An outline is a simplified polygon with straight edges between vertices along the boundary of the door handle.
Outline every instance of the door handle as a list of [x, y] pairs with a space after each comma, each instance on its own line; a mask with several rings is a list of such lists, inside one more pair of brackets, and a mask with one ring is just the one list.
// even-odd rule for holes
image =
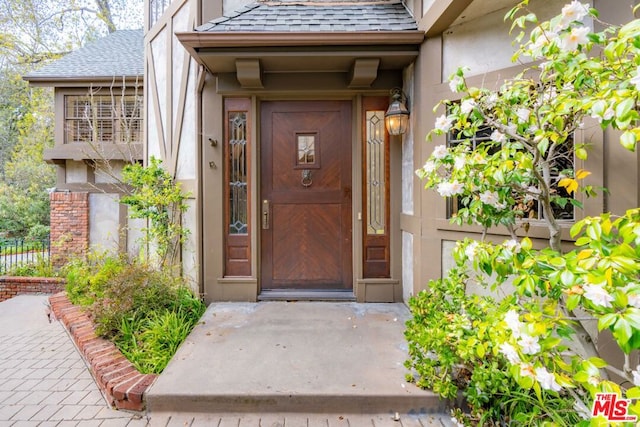
[[262, 229], [267, 231], [270, 227], [269, 222], [270, 211], [269, 213], [269, 201], [265, 199], [262, 204]]

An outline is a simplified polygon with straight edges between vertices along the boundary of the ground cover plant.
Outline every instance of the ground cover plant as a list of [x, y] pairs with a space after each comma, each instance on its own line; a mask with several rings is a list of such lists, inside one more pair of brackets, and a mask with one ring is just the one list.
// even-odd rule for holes
[[140, 260], [131, 260], [126, 257], [92, 255], [86, 260], [74, 260], [66, 266], [67, 278], [66, 291], [71, 302], [86, 308], [96, 325], [96, 331], [98, 335], [111, 340], [141, 373], [161, 373], [179, 346], [201, 317], [206, 307], [199, 297], [194, 294], [183, 278], [177, 277], [170, 272], [159, 270]]
[[[429, 137], [450, 133], [460, 142], [453, 146], [438, 145], [417, 174], [443, 197], [456, 197], [461, 207], [452, 218], [453, 223], [481, 225], [485, 231], [480, 240], [459, 241], [453, 254], [457, 266], [410, 301], [413, 317], [407, 325], [409, 379], [448, 398], [464, 395], [469, 411], [456, 410], [453, 417], [462, 425], [608, 425], [604, 411], [592, 414], [598, 393], [613, 393], [620, 399], [640, 398], [640, 367], [632, 365], [631, 353], [640, 347], [640, 209], [634, 208], [619, 216], [606, 214], [577, 221], [569, 230], [576, 247], [567, 253], [562, 251], [560, 217], [569, 205], [582, 206], [575, 194], [593, 195], [597, 189], [583, 183], [590, 172], [572, 167], [571, 158], [587, 159], [589, 141], [574, 140], [573, 135], [590, 120], [597, 126], [620, 130], [622, 147], [634, 152], [640, 135], [638, 105], [640, 85], [640, 19], [616, 27], [600, 20], [597, 11], [575, 0], [565, 6], [557, 17], [541, 23], [524, 0], [508, 13], [521, 46], [513, 59], [527, 57], [535, 61], [527, 70], [504, 83], [497, 91], [468, 86], [463, 68], [450, 77], [450, 89], [460, 94], [460, 101], [442, 101], [443, 111]], [[613, 366], [601, 358], [585, 324], [609, 331], [624, 358], [624, 366]], [[524, 234], [531, 219], [548, 225], [550, 248], [537, 250], [530, 239], [517, 237], [518, 226]], [[509, 236], [502, 244], [485, 241], [487, 229], [503, 225]], [[626, 415], [640, 416], [640, 402], [624, 401]], [[481, 130], [491, 134], [487, 141], [474, 145], [469, 140]], [[484, 288], [490, 290], [490, 296], [473, 291]]]

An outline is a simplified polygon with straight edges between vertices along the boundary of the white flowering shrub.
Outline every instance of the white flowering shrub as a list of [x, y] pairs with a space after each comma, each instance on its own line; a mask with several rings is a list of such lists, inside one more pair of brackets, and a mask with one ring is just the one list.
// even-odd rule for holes
[[[577, 249], [563, 254], [560, 245], [560, 225], [554, 212], [570, 203], [580, 208], [580, 204], [572, 195], [579, 191], [594, 195], [594, 189], [581, 183], [589, 171], [557, 168], [567, 156], [587, 159], [587, 142], [575, 142], [572, 135], [591, 116], [603, 127], [622, 130], [620, 143], [632, 152], [640, 136], [638, 105], [640, 85], [640, 19], [616, 28], [598, 20], [597, 11], [576, 0], [565, 6], [557, 17], [540, 23], [524, 1], [507, 14], [515, 29], [533, 28], [514, 58], [528, 56], [536, 61], [526, 72], [506, 81], [498, 91], [469, 87], [461, 69], [450, 78], [450, 89], [461, 94], [460, 102], [443, 101], [435, 108], [446, 107], [429, 136], [451, 133], [459, 141], [455, 146], [437, 145], [423, 167], [416, 172], [428, 187], [445, 197], [456, 197], [463, 203], [451, 221], [460, 224], [479, 224], [485, 229], [503, 224], [512, 237], [500, 245], [468, 240], [458, 243], [454, 255], [457, 266], [410, 301], [413, 318], [407, 324], [410, 379], [448, 398], [465, 397], [470, 411], [455, 410], [456, 422], [466, 425], [608, 425], [604, 417], [593, 417], [591, 410], [596, 393], [613, 392], [629, 399], [640, 399], [640, 367], [631, 366], [630, 353], [640, 348], [640, 209], [631, 209], [622, 218], [606, 214], [577, 222], [570, 230]], [[528, 238], [517, 240], [516, 227], [528, 218], [533, 201], [542, 206], [550, 237], [548, 249], [534, 250]], [[582, 322], [592, 320], [600, 331], [609, 330], [626, 359], [621, 370], [601, 359]], [[470, 288], [483, 286], [495, 291], [509, 282], [516, 290], [500, 301], [469, 293]], [[490, 140], [471, 143], [472, 136], [489, 126]], [[582, 22], [587, 16], [605, 29], [596, 33]], [[633, 401], [628, 413], [640, 415], [640, 402]], [[611, 381], [612, 373], [623, 382]], [[516, 39], [522, 42], [524, 31]]]
[[[640, 348], [640, 207], [615, 220], [609, 215], [584, 219], [573, 226], [571, 233], [576, 239], [576, 249], [563, 255], [551, 249], [533, 250], [530, 239], [508, 240], [499, 245], [469, 240], [459, 242], [454, 252], [457, 266], [443, 279], [430, 282], [429, 288], [410, 300], [413, 317], [407, 324], [406, 336], [409, 343], [409, 358], [407, 365], [412, 371], [409, 379], [447, 398], [455, 398], [462, 393], [471, 409], [470, 413], [456, 412], [457, 421], [465, 424], [506, 422], [510, 425], [538, 425], [548, 421], [560, 425], [602, 425], [603, 419], [591, 418], [591, 407], [597, 392], [614, 392], [632, 399], [640, 398], [640, 367], [629, 366], [629, 358], [621, 371], [599, 357], [583, 354], [574, 343], [585, 338], [576, 326], [580, 320], [591, 319], [597, 322], [598, 330], [610, 329], [615, 341], [626, 356]], [[466, 293], [470, 286], [483, 286], [495, 289], [511, 282], [516, 292], [498, 302], [489, 297]], [[621, 384], [609, 380], [611, 372], [627, 380]], [[640, 402], [630, 406], [630, 413], [640, 415]], [[580, 319], [571, 313], [578, 307], [582, 310]]]
[[[629, 150], [634, 151], [640, 137], [639, 114], [636, 108], [640, 85], [640, 20], [634, 20], [621, 27], [614, 27], [598, 21], [597, 11], [575, 0], [563, 8], [562, 14], [549, 21], [538, 23], [536, 16], [527, 10], [528, 1], [523, 1], [506, 16], [513, 19], [513, 28], [525, 28], [526, 24], [533, 25], [530, 38], [521, 45], [514, 58], [528, 57], [538, 61], [514, 78], [506, 81], [498, 91], [467, 86], [463, 68], [450, 77], [450, 90], [461, 94], [460, 102], [442, 101], [436, 108], [444, 107], [446, 112], [437, 118], [429, 137], [449, 133], [464, 141], [453, 147], [437, 145], [424, 166], [415, 173], [425, 180], [426, 187], [435, 189], [443, 196], [459, 196], [464, 206], [453, 218], [459, 224], [478, 224], [488, 227], [501, 224], [513, 232], [517, 220], [527, 218], [534, 200], [541, 205], [550, 231], [550, 246], [560, 251], [560, 226], [554, 212], [570, 203], [580, 208], [581, 203], [572, 196], [577, 190], [593, 196], [595, 189], [578, 183], [590, 174], [585, 170], [557, 169], [569, 158], [587, 159], [586, 143], [573, 143], [573, 133], [584, 125], [584, 117], [592, 117], [598, 120], [603, 129], [609, 127], [622, 130], [620, 143]], [[488, 126], [493, 129], [490, 140], [474, 146], [463, 138], [470, 138], [481, 129]], [[582, 22], [588, 16], [606, 29], [594, 33]]]

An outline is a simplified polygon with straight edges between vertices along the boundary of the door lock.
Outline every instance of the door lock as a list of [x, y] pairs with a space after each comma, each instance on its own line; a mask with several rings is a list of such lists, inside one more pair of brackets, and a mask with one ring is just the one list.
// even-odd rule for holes
[[269, 201], [265, 199], [262, 204], [262, 229], [267, 231], [270, 227], [269, 222], [269, 214], [270, 216], [269, 207]]

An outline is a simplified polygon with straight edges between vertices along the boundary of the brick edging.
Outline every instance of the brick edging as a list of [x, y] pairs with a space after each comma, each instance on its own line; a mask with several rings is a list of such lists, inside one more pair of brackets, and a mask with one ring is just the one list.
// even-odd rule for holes
[[37, 277], [15, 276], [0, 276], [0, 302], [14, 297], [19, 295], [28, 294], [54, 294], [64, 290], [65, 280], [61, 278], [49, 277]]
[[112, 342], [97, 336], [95, 332], [95, 326], [87, 314], [78, 306], [73, 305], [64, 291], [49, 297], [52, 313], [63, 323], [73, 339], [79, 351], [89, 366], [93, 376], [110, 404], [118, 409], [141, 411], [145, 410], [144, 394], [158, 375], [152, 374], [142, 374], [126, 359]]

